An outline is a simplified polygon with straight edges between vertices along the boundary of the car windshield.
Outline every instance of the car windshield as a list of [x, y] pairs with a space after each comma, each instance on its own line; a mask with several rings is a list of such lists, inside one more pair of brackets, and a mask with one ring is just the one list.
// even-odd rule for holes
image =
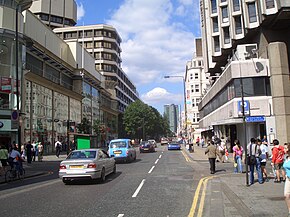
[[80, 151], [75, 151], [71, 152], [71, 154], [66, 158], [69, 159], [88, 159], [95, 158], [96, 156], [96, 151], [92, 151], [78, 150]]
[[120, 141], [118, 142], [111, 142], [110, 144], [110, 148], [126, 148], [126, 142], [124, 141]]

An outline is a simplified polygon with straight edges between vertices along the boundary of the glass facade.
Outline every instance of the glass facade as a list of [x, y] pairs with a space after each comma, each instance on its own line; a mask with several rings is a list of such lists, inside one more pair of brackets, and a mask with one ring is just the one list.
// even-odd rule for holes
[[45, 152], [51, 152], [53, 148], [54, 141], [57, 139], [62, 142], [67, 141], [68, 125], [68, 119], [69, 121], [69, 132], [76, 132], [76, 125], [81, 122], [81, 102], [45, 87], [30, 81], [25, 81], [26, 85], [25, 87], [26, 93], [24, 110], [26, 115], [25, 116], [22, 126], [24, 133], [24, 141], [26, 142], [35, 140], [36, 141], [41, 141], [44, 145]]
[[[16, 63], [15, 59], [16, 54], [15, 47], [15, 40], [12, 38], [6, 37], [2, 34], [0, 37], [0, 95], [0, 110], [3, 109], [11, 110], [12, 109], [17, 109], [16, 84]], [[22, 72], [22, 57], [23, 47], [19, 43], [18, 50], [18, 79], [19, 77], [18, 84], [21, 88], [21, 82], [20, 84]], [[19, 97], [20, 104], [21, 102]], [[19, 92], [20, 94], [20, 87]]]

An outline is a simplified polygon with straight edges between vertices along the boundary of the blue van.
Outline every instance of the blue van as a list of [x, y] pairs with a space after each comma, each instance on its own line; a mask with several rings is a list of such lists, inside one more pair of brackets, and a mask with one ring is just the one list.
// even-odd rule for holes
[[115, 140], [111, 140], [109, 144], [108, 151], [110, 157], [114, 157], [116, 161], [121, 160], [128, 161], [132, 161], [136, 160], [136, 151], [134, 147], [133, 147], [130, 139], [113, 139]]

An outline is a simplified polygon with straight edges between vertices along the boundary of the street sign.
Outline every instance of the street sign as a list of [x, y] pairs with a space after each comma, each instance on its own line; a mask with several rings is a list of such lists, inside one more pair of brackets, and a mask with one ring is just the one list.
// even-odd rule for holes
[[[244, 111], [245, 115], [250, 115], [250, 107], [249, 102], [250, 101], [246, 100], [244, 102]], [[243, 115], [242, 110], [242, 101], [238, 101], [238, 115], [241, 116]]]
[[11, 114], [11, 129], [18, 129], [19, 119], [19, 114], [17, 110], [13, 110]]
[[246, 117], [245, 121], [246, 119], [246, 122], [264, 122], [265, 121], [265, 117], [263, 116], [250, 116]]

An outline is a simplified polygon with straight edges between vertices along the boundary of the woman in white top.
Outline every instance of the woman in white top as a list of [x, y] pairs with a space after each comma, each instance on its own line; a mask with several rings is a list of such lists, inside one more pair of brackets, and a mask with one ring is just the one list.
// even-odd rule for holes
[[260, 146], [261, 154], [260, 154], [261, 170], [265, 182], [269, 182], [268, 175], [267, 177], [266, 163], [269, 157], [269, 150], [267, 142], [262, 142], [262, 144]]

